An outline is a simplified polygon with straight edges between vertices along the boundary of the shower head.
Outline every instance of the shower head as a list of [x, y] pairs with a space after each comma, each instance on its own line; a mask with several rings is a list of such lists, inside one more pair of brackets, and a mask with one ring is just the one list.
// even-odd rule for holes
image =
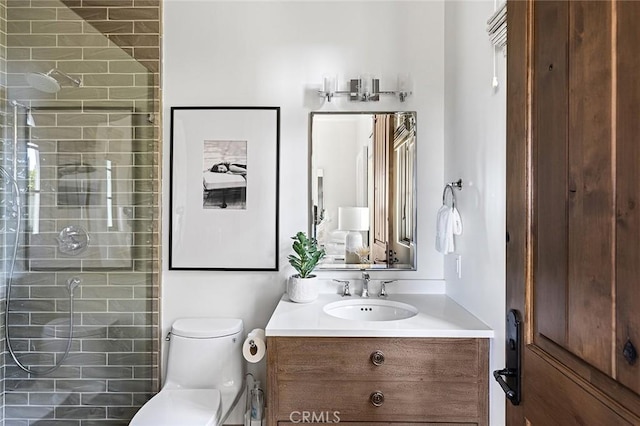
[[37, 90], [48, 93], [56, 93], [62, 88], [60, 81], [53, 75], [57, 75], [63, 77], [77, 87], [81, 87], [82, 81], [54, 68], [46, 73], [28, 73], [26, 76], [27, 83]]

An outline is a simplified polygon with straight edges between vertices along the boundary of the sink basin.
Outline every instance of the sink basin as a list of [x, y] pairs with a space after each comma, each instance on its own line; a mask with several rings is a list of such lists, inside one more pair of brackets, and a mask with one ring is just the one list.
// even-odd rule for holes
[[370, 321], [392, 321], [410, 318], [417, 315], [418, 311], [414, 306], [404, 303], [389, 300], [361, 299], [343, 300], [326, 304], [323, 309], [326, 314], [339, 318], [349, 320]]

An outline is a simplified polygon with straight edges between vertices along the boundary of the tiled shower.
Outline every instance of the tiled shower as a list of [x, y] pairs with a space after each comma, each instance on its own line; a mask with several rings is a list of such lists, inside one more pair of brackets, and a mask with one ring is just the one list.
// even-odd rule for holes
[[3, 133], [0, 172], [1, 337], [3, 352], [0, 381], [2, 426], [50, 425], [127, 425], [136, 410], [159, 388], [159, 358], [160, 194], [160, 0], [0, 0], [0, 124]]

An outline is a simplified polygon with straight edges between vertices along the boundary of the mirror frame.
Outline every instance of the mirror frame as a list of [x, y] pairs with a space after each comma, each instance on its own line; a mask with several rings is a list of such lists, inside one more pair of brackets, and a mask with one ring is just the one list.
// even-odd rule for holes
[[308, 154], [307, 158], [308, 196], [308, 206], [307, 210], [308, 218], [308, 236], [315, 238], [315, 222], [313, 191], [313, 121], [314, 116], [329, 115], [369, 115], [384, 114], [388, 115], [405, 114], [413, 114], [415, 121], [413, 130], [415, 139], [415, 150], [413, 159], [412, 194], [414, 207], [412, 212], [413, 218], [413, 239], [410, 245], [411, 266], [401, 267], [388, 266], [388, 264], [377, 264], [373, 263], [365, 264], [330, 264], [325, 265], [319, 264], [315, 269], [322, 271], [356, 271], [379, 270], [402, 271], [417, 271], [417, 220], [418, 216], [417, 212], [418, 208], [417, 201], [417, 176], [418, 172], [417, 165], [418, 136], [417, 111], [313, 111], [309, 113], [308, 134]]

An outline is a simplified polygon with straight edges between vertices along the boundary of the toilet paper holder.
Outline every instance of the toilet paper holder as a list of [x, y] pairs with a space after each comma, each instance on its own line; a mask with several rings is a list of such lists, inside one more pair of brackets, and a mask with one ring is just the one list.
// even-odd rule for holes
[[253, 339], [249, 340], [250, 352], [252, 355], [256, 355], [257, 351], [258, 351], [258, 347], [257, 345]]
[[261, 361], [266, 356], [266, 338], [264, 330], [256, 328], [249, 332], [243, 344], [242, 352], [245, 359], [246, 360], [251, 363], [256, 363]]

